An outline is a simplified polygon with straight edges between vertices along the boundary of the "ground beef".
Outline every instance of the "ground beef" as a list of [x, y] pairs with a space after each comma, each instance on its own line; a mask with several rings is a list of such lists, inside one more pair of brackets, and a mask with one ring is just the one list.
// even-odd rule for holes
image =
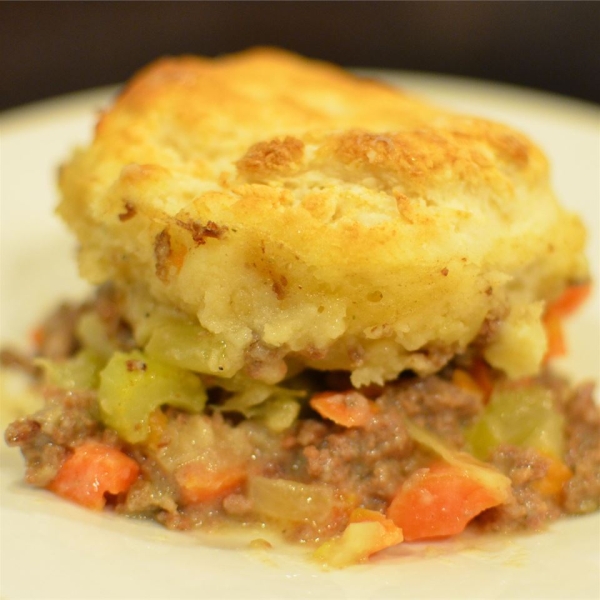
[[124, 351], [136, 349], [136, 345], [131, 328], [127, 322], [122, 316], [123, 312], [122, 307], [122, 299], [120, 294], [111, 283], [107, 283], [100, 287], [97, 292], [95, 299], [91, 307], [99, 316], [104, 326], [108, 339], [119, 349]]
[[79, 343], [76, 336], [76, 328], [80, 317], [86, 308], [86, 305], [65, 303], [58, 307], [42, 324], [39, 330], [37, 337], [38, 351], [41, 356], [54, 360], [58, 360], [70, 357], [75, 353], [79, 346]]
[[307, 462], [306, 468], [310, 481], [319, 481], [330, 485], [358, 499], [361, 505], [371, 508], [379, 508], [387, 503], [405, 477], [407, 468], [405, 461], [414, 459], [414, 443], [408, 437], [401, 420], [394, 421], [387, 415], [373, 419], [371, 427], [360, 429], [350, 429], [337, 431], [326, 436], [320, 444], [307, 446], [302, 450]]
[[308, 419], [299, 421], [296, 433], [284, 439], [284, 447], [291, 448], [296, 444], [303, 446], [319, 445], [330, 432], [330, 427], [322, 421], [318, 421], [314, 419]]
[[189, 530], [193, 528], [195, 524], [192, 517], [183, 513], [167, 511], [161, 511], [155, 517], [157, 521], [169, 529], [183, 531]]
[[536, 485], [547, 473], [550, 462], [547, 458], [542, 457], [537, 451], [508, 445], [502, 445], [495, 450], [488, 461], [500, 471], [510, 478], [512, 485], [512, 496], [506, 503], [490, 509], [477, 518], [477, 524], [481, 529], [503, 532], [528, 529], [538, 529], [544, 522], [558, 518], [561, 512], [558, 503], [552, 499], [544, 496], [537, 491]]
[[132, 485], [127, 494], [123, 505], [117, 508], [124, 513], [145, 516], [155, 516], [158, 512], [176, 513], [179, 500], [179, 489], [173, 477], [164, 470], [155, 459], [138, 448], [133, 448], [130, 453], [131, 457], [135, 459], [140, 467], [141, 478]]
[[478, 334], [471, 344], [472, 348], [482, 349], [488, 347], [497, 335], [503, 321], [505, 310], [504, 310], [502, 315], [497, 315], [494, 317], [489, 317], [484, 320]]
[[9, 425], [5, 433], [5, 440], [9, 446], [19, 446], [26, 461], [26, 480], [29, 484], [40, 487], [45, 487], [54, 479], [67, 454], [66, 448], [54, 444], [49, 436], [42, 432], [40, 423], [32, 418], [23, 418]]
[[51, 388], [46, 390], [45, 407], [34, 416], [40, 424], [42, 430], [54, 443], [65, 446], [73, 446], [84, 440], [94, 436], [103, 429], [97, 419], [97, 402], [96, 393], [89, 391], [68, 391]]
[[101, 436], [116, 442], [116, 434], [107, 430], [105, 434], [95, 415], [96, 398], [94, 392], [77, 392], [53, 389], [47, 389], [44, 408], [30, 417], [22, 418], [10, 424], [5, 433], [5, 439], [8, 445], [20, 447], [27, 464], [26, 479], [30, 484], [42, 487], [46, 486], [54, 477], [68, 453], [69, 449], [90, 438]]
[[56, 362], [74, 356], [80, 347], [77, 331], [81, 317], [86, 313], [95, 312], [100, 318], [107, 337], [117, 350], [133, 350], [136, 346], [130, 326], [122, 317], [122, 298], [110, 283], [99, 288], [93, 300], [79, 304], [63, 303], [42, 322], [35, 334], [35, 347], [30, 355], [13, 348], [0, 348], [0, 366], [22, 371], [35, 379], [40, 379], [42, 369], [34, 363], [34, 358], [39, 356]]
[[407, 417], [417, 425], [427, 429], [442, 438], [447, 443], [456, 448], [460, 448], [464, 446], [463, 430], [480, 414], [483, 409], [482, 395], [461, 388], [437, 376], [430, 376], [422, 379], [416, 378], [405, 379], [398, 384], [388, 386], [382, 400], [384, 404], [399, 403]]
[[39, 379], [42, 371], [40, 367], [34, 364], [34, 361], [32, 357], [24, 353], [12, 348], [4, 348], [0, 350], [0, 366], [20, 371], [34, 380]]
[[404, 422], [407, 417], [418, 425], [426, 427], [456, 447], [463, 446], [462, 428], [483, 409], [479, 395], [467, 392], [436, 376], [432, 376], [424, 379], [412, 378], [387, 387], [375, 401], [376, 413], [365, 427], [348, 429], [309, 420], [301, 425], [296, 436], [296, 442], [303, 447], [307, 473], [310, 479], [324, 482], [357, 497], [362, 506], [376, 509], [385, 507], [407, 476], [430, 459], [408, 435]]
[[592, 512], [600, 508], [600, 411], [593, 398], [593, 384], [582, 384], [570, 393], [564, 407], [566, 419], [566, 435], [567, 439], [566, 462], [573, 472], [573, 476], [564, 488], [564, 509], [569, 513], [578, 514]]

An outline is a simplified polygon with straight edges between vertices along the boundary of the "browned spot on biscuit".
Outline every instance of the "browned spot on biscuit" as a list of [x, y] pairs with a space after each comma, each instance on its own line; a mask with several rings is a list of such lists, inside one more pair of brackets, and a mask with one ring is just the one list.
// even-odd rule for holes
[[304, 150], [304, 145], [302, 141], [291, 136], [287, 136], [282, 139], [278, 138], [271, 140], [257, 143], [250, 147], [246, 153], [236, 164], [239, 172], [246, 175], [254, 178], [276, 173], [288, 172], [295, 165], [302, 161]]
[[440, 271], [443, 276], [445, 277], [447, 276], [449, 272], [448, 268], [445, 267]]
[[168, 280], [169, 270], [169, 260], [171, 253], [171, 239], [167, 229], [164, 229], [156, 236], [154, 244], [155, 266], [155, 271], [156, 275], [162, 282], [166, 282]]
[[493, 141], [498, 149], [510, 160], [515, 164], [521, 167], [528, 165], [530, 151], [530, 147], [518, 134], [508, 134], [501, 134], [494, 136]]
[[282, 274], [279, 278], [274, 280], [272, 286], [273, 291], [279, 300], [282, 300], [285, 296], [285, 289], [288, 283], [287, 278]]
[[144, 361], [136, 359], [130, 359], [126, 361], [126, 366], [127, 370], [131, 372], [138, 371], [146, 371], [148, 365]]
[[406, 195], [402, 193], [397, 191], [393, 191], [394, 198], [395, 198], [398, 211], [400, 214], [408, 223], [413, 224], [414, 222], [414, 218], [412, 214], [413, 211], [410, 199]]
[[206, 238], [221, 239], [228, 230], [227, 226], [220, 226], [210, 220], [205, 224], [200, 223], [202, 222], [191, 220], [185, 221], [178, 219], [176, 221], [179, 226], [190, 232], [196, 245], [202, 245], [206, 243]]
[[118, 216], [119, 220], [123, 222], [128, 220], [132, 218], [136, 215], [137, 212], [133, 204], [129, 202], [125, 202], [125, 210], [124, 212], [119, 214]]
[[[334, 153], [340, 161], [347, 164], [368, 165], [372, 168], [394, 169], [414, 177], [420, 176], [426, 171], [430, 171], [440, 166], [441, 162], [440, 158], [441, 146], [437, 139], [437, 148], [431, 139], [424, 138], [433, 136], [433, 132], [418, 131], [399, 134], [395, 133], [376, 133], [354, 130], [339, 135], [335, 143]], [[432, 148], [435, 152], [424, 152], [428, 148]]]

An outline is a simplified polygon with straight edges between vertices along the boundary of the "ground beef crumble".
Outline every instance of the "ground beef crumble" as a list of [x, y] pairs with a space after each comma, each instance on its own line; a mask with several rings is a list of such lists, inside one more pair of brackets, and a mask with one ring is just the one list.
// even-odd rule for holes
[[417, 425], [425, 428], [445, 440], [445, 442], [456, 448], [462, 448], [465, 442], [463, 433], [465, 428], [483, 411], [483, 400], [481, 395], [465, 390], [438, 376], [431, 376], [424, 378], [415, 378], [405, 379], [398, 385], [392, 385], [387, 388], [384, 396], [385, 402], [394, 404], [399, 403], [407, 417]]
[[152, 456], [138, 448], [133, 448], [130, 454], [140, 466], [141, 476], [130, 488], [121, 507], [116, 508], [123, 513], [154, 517], [162, 513], [176, 514], [179, 500], [179, 489], [172, 476], [168, 474]]
[[565, 406], [567, 447], [566, 456], [566, 462], [573, 472], [573, 476], [564, 489], [564, 509], [571, 514], [580, 514], [592, 512], [600, 508], [600, 411], [594, 401], [593, 394], [593, 384], [582, 384], [574, 389], [569, 395]]
[[543, 523], [558, 518], [561, 512], [559, 504], [551, 498], [546, 497], [537, 491], [535, 486], [547, 473], [549, 461], [534, 450], [519, 448], [508, 445], [502, 445], [495, 450], [490, 458], [489, 462], [510, 478], [512, 485], [512, 497], [505, 503], [490, 509], [481, 514], [476, 521], [476, 525], [484, 530], [502, 531], [503, 532], [530, 529], [539, 529]]
[[345, 428], [328, 425], [320, 421], [307, 420], [300, 423], [295, 441], [301, 447], [310, 480], [320, 481], [355, 495], [362, 506], [383, 510], [406, 477], [418, 468], [427, 464], [430, 458], [408, 435], [405, 425], [406, 418], [440, 436], [457, 449], [464, 445], [462, 430], [482, 409], [481, 396], [467, 392], [436, 376], [423, 379], [412, 377], [386, 387], [375, 401], [377, 412], [364, 428]]
[[73, 355], [79, 347], [79, 343], [76, 336], [76, 330], [81, 314], [87, 309], [86, 305], [79, 305], [64, 303], [57, 308], [41, 325], [37, 333], [37, 339], [39, 354], [47, 358], [55, 360], [69, 357]]
[[[88, 392], [71, 392], [50, 388], [45, 391], [45, 407], [30, 417], [20, 419], [9, 425], [5, 433], [5, 439], [8, 445], [20, 447], [27, 464], [26, 477], [27, 482], [33, 485], [44, 487], [53, 479], [68, 454], [68, 450], [83, 441], [101, 434], [102, 428], [95, 417], [95, 394]], [[108, 432], [107, 436], [115, 437], [113, 432]]]

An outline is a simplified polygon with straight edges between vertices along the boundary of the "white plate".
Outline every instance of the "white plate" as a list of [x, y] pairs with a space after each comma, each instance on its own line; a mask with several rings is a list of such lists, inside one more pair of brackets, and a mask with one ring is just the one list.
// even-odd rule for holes
[[[212, 542], [198, 536], [169, 532], [151, 524], [91, 513], [22, 485], [22, 463], [18, 452], [1, 447], [0, 516], [0, 594], [3, 600], [55, 598], [60, 599], [159, 599], [223, 598], [272, 599], [303, 598], [334, 600], [344, 598], [496, 598], [600, 598], [600, 515], [564, 520], [540, 534], [507, 538], [470, 539], [420, 546], [402, 545], [366, 565], [335, 572], [323, 572], [280, 543], [270, 551], [250, 550], [245, 544], [222, 540]], [[97, 111], [106, 103], [113, 90], [99, 90], [42, 103], [7, 113], [1, 118], [1, 193], [0, 332], [2, 342], [24, 340], [30, 326], [60, 298], [82, 295], [86, 288], [77, 278], [74, 265], [74, 243], [51, 213], [56, 200], [54, 182], [56, 167], [73, 145], [88, 140]], [[571, 100], [508, 87], [442, 77], [386, 73], [394, 82], [461, 110], [496, 118], [526, 131], [546, 149], [552, 161], [555, 187], [565, 203], [584, 216], [590, 232], [589, 253], [595, 278], [599, 281], [600, 141], [600, 113], [596, 107]], [[574, 376], [598, 379], [600, 350], [598, 292], [570, 325], [572, 356], [563, 364]]]

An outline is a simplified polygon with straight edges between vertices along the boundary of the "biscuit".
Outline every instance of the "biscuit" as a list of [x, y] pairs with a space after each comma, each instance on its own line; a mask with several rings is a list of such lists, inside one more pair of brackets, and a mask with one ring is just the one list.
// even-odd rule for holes
[[540, 149], [523, 134], [497, 123], [440, 109], [389, 85], [349, 74], [338, 68], [273, 49], [256, 49], [216, 59], [188, 57], [162, 59], [141, 71], [100, 118], [91, 145], [77, 150], [60, 171], [61, 201], [58, 212], [78, 237], [80, 272], [95, 285], [111, 280], [123, 293], [138, 340], [147, 340], [145, 321], [150, 313], [170, 310], [191, 320], [221, 357], [205, 370], [228, 377], [241, 370], [273, 383], [304, 367], [350, 371], [354, 386], [386, 382], [408, 369], [421, 375], [437, 371], [455, 356], [477, 346], [492, 365], [514, 378], [538, 371], [547, 346], [542, 320], [545, 305], [570, 285], [589, 278], [584, 254], [585, 232], [580, 220], [560, 206], [551, 188], [548, 163]]

